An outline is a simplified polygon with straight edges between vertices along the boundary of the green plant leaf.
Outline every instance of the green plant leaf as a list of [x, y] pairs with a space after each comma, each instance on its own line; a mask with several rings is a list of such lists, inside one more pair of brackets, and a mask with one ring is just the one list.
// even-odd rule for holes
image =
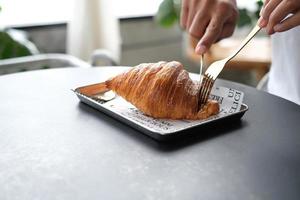
[[156, 20], [161, 26], [168, 27], [172, 26], [177, 20], [178, 22], [178, 11], [177, 7], [175, 7], [173, 0], [164, 0], [160, 5], [158, 11], [156, 15]]
[[263, 1], [261, 0], [257, 0], [256, 4], [257, 8], [255, 12], [255, 17], [258, 19], [260, 16], [260, 10], [262, 9], [263, 5]]
[[0, 59], [3, 59], [16, 57], [32, 55], [30, 51], [27, 47], [20, 43], [14, 40], [8, 33], [4, 31], [0, 31]]
[[243, 9], [239, 9], [239, 19], [237, 25], [238, 27], [242, 27], [247, 25], [252, 24], [252, 19], [251, 14], [247, 11], [249, 10]]

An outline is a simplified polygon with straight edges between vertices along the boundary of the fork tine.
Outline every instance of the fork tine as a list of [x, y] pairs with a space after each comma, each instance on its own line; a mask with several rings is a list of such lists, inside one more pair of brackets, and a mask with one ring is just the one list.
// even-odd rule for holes
[[204, 96], [203, 103], [204, 105], [207, 101], [211, 92], [214, 82], [214, 81], [211, 76], [207, 76], [209, 77], [208, 82], [207, 89], [205, 95]]
[[205, 103], [206, 103], [208, 99], [214, 83], [214, 81], [212, 77], [212, 76], [205, 74], [204, 77], [204, 79], [201, 85], [199, 92], [198, 108], [201, 109]]
[[205, 103], [206, 96], [208, 92], [209, 88], [209, 86], [210, 82], [209, 77], [206, 76], [206, 79], [204, 85], [203, 83], [203, 87], [204, 89], [200, 92], [202, 92], [201, 97], [201, 104], [204, 105]]
[[205, 74], [202, 80], [202, 82], [200, 86], [199, 92], [199, 96], [198, 99], [199, 97], [198, 103], [200, 107], [202, 100], [203, 96], [203, 92], [205, 88], [204, 86], [206, 83], [206, 79]]
[[203, 85], [205, 82], [205, 76], [203, 76], [202, 81], [199, 86], [199, 95], [198, 93], [199, 102], [201, 99], [201, 97], [203, 89]]
[[200, 87], [199, 93], [198, 108], [200, 109], [204, 101], [206, 90], [207, 92], [207, 86], [209, 83], [208, 84], [208, 79], [207, 75], [204, 75], [202, 83]]
[[204, 102], [205, 98], [208, 88], [209, 82], [209, 78], [206, 74], [205, 76], [205, 81], [203, 85], [203, 90], [200, 92], [202, 92], [201, 97], [201, 104], [206, 103]]

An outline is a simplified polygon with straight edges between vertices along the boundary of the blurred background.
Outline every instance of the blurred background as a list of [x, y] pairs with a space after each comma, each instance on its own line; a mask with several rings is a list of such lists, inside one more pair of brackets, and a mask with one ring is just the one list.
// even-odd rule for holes
[[[114, 64], [124, 66], [133, 66], [145, 62], [156, 62], [162, 60], [169, 61], [176, 60], [182, 62], [188, 71], [197, 73], [199, 69], [199, 56], [194, 53], [195, 38], [190, 37], [179, 27], [178, 20], [180, 8], [180, 0], [153, 0], [149, 1], [133, 0], [23, 0], [0, 0], [0, 74], [44, 68], [58, 67], [51, 64], [41, 64], [37, 68], [26, 65], [13, 71], [4, 67], [8, 58], [11, 69], [16, 65], [10, 64], [20, 57], [33, 55], [26, 60], [35, 59], [37, 55], [61, 55], [70, 56], [91, 65], [104, 65], [100, 58], [104, 55], [110, 57]], [[242, 51], [240, 55], [227, 66], [221, 78], [223, 78], [255, 86], [268, 70], [270, 65], [270, 42], [268, 36], [262, 33], [246, 48]], [[206, 56], [206, 67], [209, 63], [227, 56], [247, 34], [256, 21], [262, 2], [258, 0], [239, 0], [238, 5], [240, 12], [240, 19], [233, 37], [222, 41], [214, 45]]]

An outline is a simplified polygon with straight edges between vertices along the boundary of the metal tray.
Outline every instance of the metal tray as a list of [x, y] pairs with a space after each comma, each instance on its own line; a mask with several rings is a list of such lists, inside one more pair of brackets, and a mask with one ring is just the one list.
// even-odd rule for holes
[[[192, 131], [190, 130], [208, 125], [216, 125], [220, 122], [231, 120], [239, 120], [244, 114], [248, 110], [248, 106], [246, 104], [242, 104], [240, 109], [236, 112], [230, 113], [214, 116], [204, 120], [171, 120], [155, 119], [151, 117], [146, 116], [133, 106], [122, 98], [118, 96], [114, 99], [109, 101], [104, 101], [98, 100], [92, 97], [87, 96], [79, 92], [79, 88], [72, 90], [82, 102], [112, 117], [128, 125], [153, 138], [157, 140], [162, 141], [170, 140], [187, 135]], [[83, 87], [89, 87], [88, 85]]]

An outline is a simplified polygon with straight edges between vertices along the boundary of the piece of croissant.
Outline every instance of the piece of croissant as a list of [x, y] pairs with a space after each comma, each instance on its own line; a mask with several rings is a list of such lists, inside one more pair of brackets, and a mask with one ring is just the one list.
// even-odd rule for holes
[[[198, 83], [191, 80], [187, 71], [183, 69], [183, 67], [181, 63], [174, 61], [172, 62], [144, 63], [137, 66], [127, 71], [108, 80], [104, 83], [96, 84], [88, 88], [90, 95], [100, 89], [104, 91], [112, 90], [139, 109], [145, 114], [154, 118], [177, 119], [190, 119], [188, 120], [204, 119], [219, 113], [219, 104], [215, 101], [210, 100], [205, 104], [199, 112], [198, 107], [199, 86]], [[80, 92], [84, 93], [84, 89]]]

